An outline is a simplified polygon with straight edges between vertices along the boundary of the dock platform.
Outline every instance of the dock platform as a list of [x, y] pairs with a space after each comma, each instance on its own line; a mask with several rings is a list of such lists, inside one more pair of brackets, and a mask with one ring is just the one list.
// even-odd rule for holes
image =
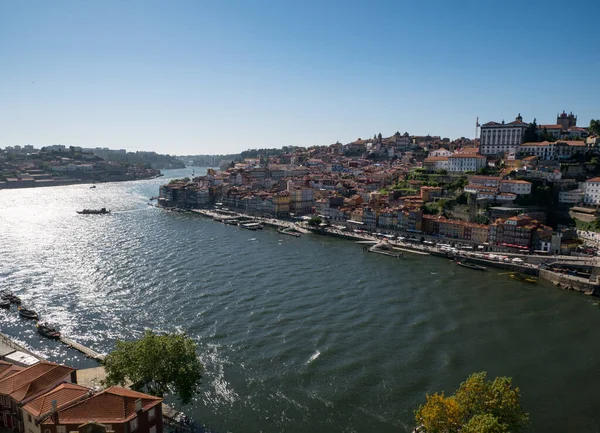
[[104, 361], [105, 355], [99, 353], [85, 346], [70, 339], [66, 337], [61, 337], [60, 340], [62, 343], [84, 354], [88, 357], [94, 359], [98, 361]]

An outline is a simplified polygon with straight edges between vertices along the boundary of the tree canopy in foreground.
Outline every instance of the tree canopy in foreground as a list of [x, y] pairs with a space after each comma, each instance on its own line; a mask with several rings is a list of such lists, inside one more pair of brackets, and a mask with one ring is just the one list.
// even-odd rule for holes
[[487, 372], [473, 373], [460, 386], [454, 395], [446, 397], [443, 392], [439, 394], [427, 395], [427, 402], [419, 407], [415, 413], [418, 431], [429, 433], [493, 433], [516, 432], [526, 428], [529, 424], [529, 415], [521, 408], [519, 388], [512, 388], [512, 379], [507, 377], [498, 377], [492, 381], [486, 380]]
[[188, 404], [198, 392], [202, 377], [203, 366], [198, 357], [196, 350], [196, 344], [191, 337], [181, 333], [174, 333], [156, 334], [148, 329], [140, 340], [132, 341], [118, 341], [115, 350], [108, 355], [105, 360], [105, 365], [107, 376], [106, 381], [107, 385], [119, 385], [123, 386], [130, 381], [133, 389], [161, 397], [170, 392], [178, 397], [182, 404]]

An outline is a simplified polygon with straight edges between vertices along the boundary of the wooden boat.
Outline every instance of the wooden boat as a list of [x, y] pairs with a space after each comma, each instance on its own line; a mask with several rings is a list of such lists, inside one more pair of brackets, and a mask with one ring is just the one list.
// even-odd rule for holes
[[456, 260], [456, 263], [460, 266], [475, 270], [481, 271], [485, 271], [486, 269], [486, 267], [479, 265], [462, 261]]
[[252, 230], [262, 229], [262, 225], [260, 223], [256, 223], [250, 222], [252, 223], [241, 223], [240, 226], [247, 229]]
[[296, 237], [300, 237], [301, 236], [300, 233], [293, 231], [289, 228], [279, 228], [277, 231], [282, 234], [289, 235]]
[[528, 283], [537, 283], [537, 278], [531, 276], [525, 275], [518, 273], [512, 273], [511, 272], [510, 277], [515, 280]]
[[0, 299], [13, 303], [18, 305], [21, 304], [21, 300], [19, 297], [8, 291], [3, 291], [0, 295]]
[[60, 332], [46, 324], [39, 324], [39, 322], [36, 326], [38, 333], [48, 338], [55, 339], [59, 339], [61, 335]]
[[105, 209], [107, 208], [103, 208], [99, 209], [84, 209], [81, 211], [75, 211], [79, 214], [107, 214], [111, 212], [112, 211]]
[[0, 308], [7, 309], [9, 309], [11, 305], [11, 304], [10, 300], [5, 299], [1, 299], [3, 300], [0, 300]]
[[22, 317], [34, 320], [38, 320], [39, 319], [39, 315], [33, 310], [28, 309], [19, 306], [18, 308], [18, 312]]

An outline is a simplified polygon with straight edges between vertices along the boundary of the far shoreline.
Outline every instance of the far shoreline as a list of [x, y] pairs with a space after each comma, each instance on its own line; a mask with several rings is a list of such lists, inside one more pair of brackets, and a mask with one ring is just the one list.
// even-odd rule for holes
[[122, 182], [144, 180], [152, 180], [165, 175], [161, 173], [162, 174], [146, 177], [122, 179], [100, 180], [85, 180], [73, 179], [52, 181], [44, 181], [38, 182], [34, 181], [26, 184], [10, 185], [6, 182], [0, 182], [0, 190], [7, 190], [26, 189], [37, 188], [52, 187], [85, 184], [95, 185], [100, 184], [118, 182]]

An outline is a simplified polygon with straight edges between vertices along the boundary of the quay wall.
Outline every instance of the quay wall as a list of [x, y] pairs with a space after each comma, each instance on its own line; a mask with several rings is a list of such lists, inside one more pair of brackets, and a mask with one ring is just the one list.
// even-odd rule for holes
[[[407, 252], [412, 251], [421, 254], [425, 254], [450, 259], [466, 259], [470, 262], [486, 266], [538, 277], [553, 283], [557, 283], [563, 288], [567, 287], [573, 290], [592, 295], [600, 295], [600, 279], [596, 277], [589, 279], [562, 274], [547, 270], [541, 269], [534, 265], [544, 262], [556, 262], [578, 266], [586, 265], [594, 267], [595, 263], [594, 259], [581, 257], [561, 256], [536, 256], [516, 254], [508, 254], [512, 257], [520, 257], [527, 263], [502, 262], [471, 256], [466, 257], [462, 255], [440, 250], [436, 248], [416, 248], [413, 244], [395, 242], [391, 243]], [[317, 234], [331, 236], [354, 241], [363, 241], [369, 238], [351, 233], [315, 228], [309, 228], [310, 232]], [[195, 210], [191, 211], [211, 218], [212, 211]], [[268, 225], [279, 226], [275, 222]]]
[[567, 275], [554, 272], [554, 271], [539, 269], [540, 277], [545, 279], [554, 283], [558, 282], [561, 288], [568, 288], [571, 290], [582, 292], [586, 294], [598, 296], [600, 293], [600, 284], [596, 281], [587, 281], [582, 278]]

